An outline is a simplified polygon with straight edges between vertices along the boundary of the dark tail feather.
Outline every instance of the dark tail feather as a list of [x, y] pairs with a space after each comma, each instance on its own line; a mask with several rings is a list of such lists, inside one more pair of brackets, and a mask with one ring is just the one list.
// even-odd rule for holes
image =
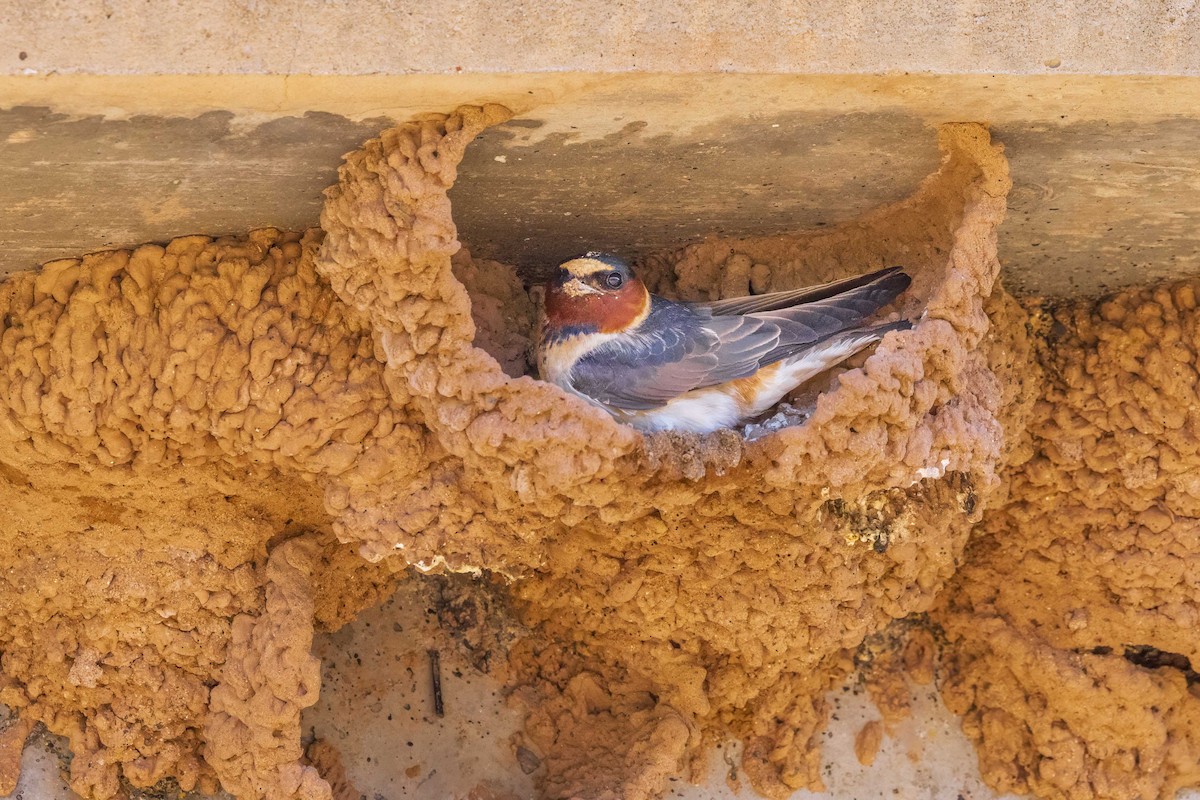
[[873, 280], [836, 295], [821, 300], [767, 312], [758, 312], [748, 316], [776, 323], [780, 329], [779, 347], [789, 349], [796, 345], [810, 344], [824, 340], [838, 332], [854, 328], [894, 300], [910, 285], [911, 279], [903, 272], [897, 270], [883, 273]]
[[708, 309], [714, 316], [768, 312], [829, 299], [856, 289], [867, 286], [899, 274], [904, 278], [904, 285], [897, 292], [903, 291], [911, 281], [898, 265], [873, 272], [816, 286], [754, 296], [742, 297], [695, 305]]
[[845, 338], [849, 339], [862, 338], [868, 343], [880, 340], [888, 333], [895, 331], [904, 331], [912, 329], [913, 323], [905, 318], [897, 321], [842, 332], [828, 338], [833, 339]]

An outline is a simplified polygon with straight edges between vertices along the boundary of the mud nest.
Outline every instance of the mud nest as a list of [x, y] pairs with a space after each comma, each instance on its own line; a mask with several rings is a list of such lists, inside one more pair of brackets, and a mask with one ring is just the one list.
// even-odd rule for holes
[[[652, 290], [694, 301], [790, 288], [902, 263], [915, 278], [900, 312], [918, 323], [791, 399], [802, 412], [742, 433], [644, 436], [526, 373], [535, 306], [513, 266], [473, 259], [459, 245], [447, 194], [466, 146], [509, 111], [492, 105], [416, 118], [348, 155], [316, 230], [222, 239], [199, 237], [53, 263], [0, 285], [0, 497], [11, 512], [0, 547], [8, 571], [0, 580], [0, 701], [71, 739], [73, 789], [100, 799], [174, 775], [183, 788], [225, 788], [243, 797], [330, 797], [329, 784], [301, 759], [299, 711], [315, 702], [319, 670], [308, 652], [314, 626], [332, 629], [381, 597], [408, 568], [502, 575], [506, 605], [530, 633], [512, 649], [505, 673], [528, 713], [526, 737], [545, 767], [546, 796], [651, 797], [720, 736], [745, 740], [744, 771], [764, 794], [820, 785], [815, 737], [824, 723], [823, 693], [845, 668], [847, 652], [894, 620], [931, 609], [954, 643], [952, 696], [984, 752], [985, 775], [1000, 786], [1052, 793], [1112, 772], [1109, 756], [1080, 756], [1073, 777], [1033, 781], [1028, 763], [1052, 733], [1001, 739], [984, 688], [1006, 656], [978, 630], [1008, 631], [1029, 647], [1081, 647], [1075, 640], [1022, 638], [1030, 620], [985, 608], [1003, 569], [1041, 547], [1022, 539], [1038, 487], [1063, 483], [1031, 455], [1085, 429], [1038, 399], [1047, 355], [1020, 306], [997, 286], [996, 234], [1010, 184], [1002, 152], [978, 124], [941, 127], [942, 166], [907, 199], [828, 232], [769, 238], [711, 239], [645, 259], [639, 268]], [[969, 533], [986, 516], [977, 567], [961, 572], [953, 598], [936, 600], [963, 561]], [[1179, 642], [1148, 628], [1136, 643], [1193, 658]], [[1195, 724], [1162, 711], [1150, 736]], [[1178, 776], [1192, 741], [1158, 756]], [[1034, 725], [1037, 703], [1005, 708], [1014, 723]], [[1149, 490], [1123, 501], [1138, 515], [1155, 503]], [[1103, 668], [1153, 669], [1108, 652]], [[991, 754], [1022, 766], [1018, 774], [989, 771]], [[1069, 356], [1063, 393], [1083, 399]], [[1028, 675], [1012, 673], [1012, 696], [1029, 697]], [[1137, 744], [1127, 736], [1103, 751], [1121, 757]], [[1026, 465], [1026, 483], [1006, 477], [1007, 464]], [[1067, 724], [1067, 739], [1097, 740]], [[1195, 614], [1197, 591], [1178, 602]]]

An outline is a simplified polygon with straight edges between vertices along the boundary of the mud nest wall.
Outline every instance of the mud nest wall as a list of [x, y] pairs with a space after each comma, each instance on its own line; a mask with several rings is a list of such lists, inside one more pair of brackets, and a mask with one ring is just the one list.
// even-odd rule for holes
[[[750, 742], [747, 768], [764, 791], [820, 785], [812, 737], [824, 719], [819, 697], [830, 680], [832, 661], [890, 620], [926, 609], [948, 576], [997, 479], [1005, 396], [988, 360], [1010, 356], [984, 342], [990, 324], [983, 308], [998, 274], [994, 239], [1009, 182], [1004, 160], [980, 126], [947, 127], [941, 134], [946, 163], [908, 200], [830, 234], [766, 240], [711, 241], [651, 260], [645, 269], [653, 287], [689, 298], [713, 284], [729, 295], [746, 294], [757, 274], [761, 290], [792, 288], [895, 262], [909, 266], [916, 280], [903, 311], [921, 319], [914, 329], [890, 337], [858, 368], [844, 372], [813, 402], [807, 421], [746, 444], [738, 435], [642, 437], [577, 399], [528, 377], [510, 378], [476, 341], [469, 292], [453, 273], [451, 258], [458, 246], [446, 195], [465, 144], [503, 111], [484, 108], [417, 122], [386, 134], [349, 157], [321, 218], [325, 234], [318, 266], [339, 295], [374, 324], [389, 364], [384, 380], [423, 422], [420, 443], [386, 475], [349, 469], [328, 492], [342, 540], [360, 541], [373, 557], [396, 551], [411, 563], [509, 574], [525, 621], [553, 643], [571, 643], [595, 674], [575, 676], [562, 695], [537, 701], [541, 747], [548, 754], [554, 794], [576, 794], [612, 774], [612, 763], [641, 763], [666, 775], [679, 770], [709, 731], [730, 731]], [[559, 649], [517, 660], [531, 685], [551, 685], [564, 668]], [[565, 710], [596, 705], [610, 710], [600, 727], [594, 714], [575, 718]]]
[[[1196, 585], [1180, 575], [1197, 549], [1185, 501], [1194, 349], [1193, 311], [1179, 300], [1114, 301], [1109, 351], [1088, 349], [1092, 309], [1061, 310], [1037, 337], [1023, 309], [997, 286], [996, 234], [1009, 185], [1004, 157], [980, 125], [945, 126], [938, 134], [945, 160], [911, 198], [830, 232], [765, 239], [713, 239], [649, 258], [639, 267], [653, 289], [691, 300], [784, 289], [899, 263], [915, 278], [898, 312], [918, 323], [791, 400], [796, 412], [754, 433], [643, 436], [526, 373], [535, 309], [513, 266], [475, 260], [459, 246], [447, 194], [467, 144], [508, 110], [493, 105], [414, 119], [349, 155], [322, 214], [322, 230], [298, 234], [267, 230], [236, 239], [195, 238], [49, 264], [0, 286], [0, 502], [13, 511], [2, 533], [0, 700], [71, 739], [73, 788], [95, 798], [174, 775], [185, 788], [222, 786], [244, 797], [329, 797], [329, 785], [300, 759], [299, 711], [315, 701], [317, 670], [308, 653], [313, 627], [337, 627], [414, 569], [497, 575], [527, 635], [511, 651], [505, 675], [528, 712], [527, 737], [546, 765], [542, 789], [548, 796], [651, 797], [719, 736], [745, 739], [745, 772], [764, 794], [820, 785], [815, 737], [824, 723], [823, 693], [846, 668], [852, 648], [893, 620], [930, 609], [950, 637], [946, 693], [979, 743], [986, 776], [996, 785], [1054, 796], [1116, 796], [1153, 746], [1157, 793], [1194, 778], [1195, 704], [1184, 669], [1145, 666], [1164, 652], [1191, 659], [1184, 623], [1194, 624]], [[1138, 680], [1164, 694], [1142, 726], [1106, 738], [1095, 718], [1071, 714], [1067, 695], [1037, 700], [1042, 658], [1062, 658], [1079, 696], [1129, 703]], [[1080, 636], [1080, 617], [1035, 619], [1036, 585], [1068, 602], [1059, 580], [1097, 582], [1106, 573], [1109, 614]], [[1134, 578], [1109, 565], [1121, 542], [1145, 555]], [[1093, 511], [1060, 524], [1055, 490]], [[1143, 355], [1128, 357], [1122, 337], [1144, 316]], [[1176, 581], [1158, 571], [1158, 539], [1171, 540]], [[1044, 568], [1051, 552], [1071, 566], [1062, 575]], [[1116, 644], [1133, 635], [1142, 664]], [[1091, 546], [1086, 568], [1066, 555]], [[1130, 428], [1141, 438], [1108, 442]]]
[[1050, 798], [1103, 797], [1173, 798], [1178, 788], [1200, 783], [1200, 643], [1200, 408], [1197, 400], [1200, 313], [1197, 309], [1197, 281], [1134, 290], [1100, 301], [1054, 307], [1031, 304], [1038, 372], [1045, 385], [1022, 432], [1005, 483], [1006, 502], [986, 517], [972, 538], [966, 563], [942, 597], [936, 615], [949, 637], [943, 697], [979, 745], [983, 776], [998, 789]]

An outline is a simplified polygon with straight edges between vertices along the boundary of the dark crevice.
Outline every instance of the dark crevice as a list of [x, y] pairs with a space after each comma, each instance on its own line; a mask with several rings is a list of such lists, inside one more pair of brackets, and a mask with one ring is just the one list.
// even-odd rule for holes
[[[1189, 659], [1182, 654], [1164, 651], [1149, 645], [1125, 645], [1123, 656], [1127, 661], [1137, 666], [1148, 669], [1170, 668], [1180, 670], [1184, 675], [1189, 687], [1200, 685], [1200, 673], [1194, 670]], [[1099, 646], [1086, 651], [1088, 654], [1104, 656], [1113, 654], [1113, 647]]]
[[1150, 669], [1154, 669], [1166, 667], [1177, 669], [1183, 672], [1189, 686], [1200, 684], [1200, 674], [1193, 669], [1190, 660], [1182, 654], [1163, 651], [1148, 645], [1126, 645], [1124, 657], [1133, 664]]

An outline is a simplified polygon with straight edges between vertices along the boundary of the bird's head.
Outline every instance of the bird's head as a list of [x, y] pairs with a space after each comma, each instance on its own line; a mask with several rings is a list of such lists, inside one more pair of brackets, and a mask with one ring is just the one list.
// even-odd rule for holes
[[594, 252], [567, 261], [560, 266], [546, 288], [545, 305], [547, 325], [556, 329], [578, 328], [582, 332], [618, 333], [635, 326], [648, 314], [650, 302], [648, 291], [629, 266], [614, 256]]

